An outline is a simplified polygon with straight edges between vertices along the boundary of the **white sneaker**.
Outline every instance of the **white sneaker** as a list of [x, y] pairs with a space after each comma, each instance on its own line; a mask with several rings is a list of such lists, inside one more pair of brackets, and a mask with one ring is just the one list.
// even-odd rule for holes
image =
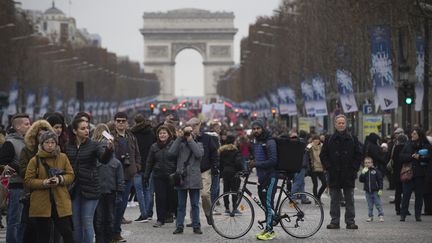
[[379, 216], [379, 222], [384, 222], [384, 217], [383, 216]]
[[373, 221], [373, 217], [368, 217], [366, 220], [366, 222], [370, 222]]

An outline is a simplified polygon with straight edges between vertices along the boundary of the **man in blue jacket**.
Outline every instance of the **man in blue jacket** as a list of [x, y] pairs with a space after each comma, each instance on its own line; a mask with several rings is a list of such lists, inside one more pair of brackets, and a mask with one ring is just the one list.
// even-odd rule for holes
[[254, 138], [252, 145], [254, 159], [249, 160], [249, 168], [256, 167], [258, 179], [258, 191], [259, 197], [266, 210], [266, 226], [264, 231], [256, 235], [257, 239], [262, 240], [270, 240], [275, 238], [275, 234], [272, 223], [274, 214], [274, 198], [277, 187], [277, 179], [275, 169], [277, 162], [277, 149], [275, 140], [271, 136], [270, 132], [265, 129], [263, 120], [254, 120], [251, 125]]

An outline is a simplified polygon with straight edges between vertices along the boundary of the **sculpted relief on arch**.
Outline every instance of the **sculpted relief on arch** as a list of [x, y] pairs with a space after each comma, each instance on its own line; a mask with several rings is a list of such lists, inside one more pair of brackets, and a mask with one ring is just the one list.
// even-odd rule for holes
[[174, 60], [177, 54], [182, 50], [188, 48], [192, 48], [197, 50], [202, 56], [205, 61], [206, 55], [206, 43], [196, 43], [190, 42], [192, 43], [172, 43], [172, 59]]

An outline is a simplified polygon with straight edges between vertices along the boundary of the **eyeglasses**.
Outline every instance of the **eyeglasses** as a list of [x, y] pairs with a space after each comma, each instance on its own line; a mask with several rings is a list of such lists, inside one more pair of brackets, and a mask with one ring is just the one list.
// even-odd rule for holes
[[128, 121], [125, 119], [116, 119], [116, 122], [119, 123], [125, 123]]

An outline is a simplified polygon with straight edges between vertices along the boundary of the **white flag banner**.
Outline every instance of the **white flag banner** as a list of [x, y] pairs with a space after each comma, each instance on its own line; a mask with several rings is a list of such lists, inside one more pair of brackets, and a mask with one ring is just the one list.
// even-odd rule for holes
[[315, 106], [315, 116], [324, 116], [328, 115], [327, 107], [326, 102], [325, 88], [325, 84], [321, 77], [318, 75], [312, 79], [312, 84], [314, 96], [315, 103], [314, 108]]
[[415, 69], [416, 82], [415, 87], [415, 111], [421, 111], [423, 107], [424, 89], [423, 83], [424, 79], [424, 40], [421, 34], [417, 32], [416, 39], [416, 53], [417, 65]]
[[336, 75], [336, 77], [340, 99], [344, 113], [347, 113], [354, 112], [358, 111], [358, 107], [356, 101], [352, 85], [352, 80], [351, 73], [345, 70], [337, 70]]
[[304, 101], [305, 108], [306, 110], [306, 114], [309, 116], [315, 116], [314, 97], [314, 93], [312, 85], [308, 83], [305, 80], [301, 82], [301, 89]]
[[282, 87], [278, 89], [278, 93], [280, 100], [281, 98], [281, 103], [279, 104], [279, 108], [280, 114], [284, 115], [286, 114], [290, 116], [294, 116], [297, 115], [297, 108], [295, 100], [295, 94], [294, 90], [288, 87]]

